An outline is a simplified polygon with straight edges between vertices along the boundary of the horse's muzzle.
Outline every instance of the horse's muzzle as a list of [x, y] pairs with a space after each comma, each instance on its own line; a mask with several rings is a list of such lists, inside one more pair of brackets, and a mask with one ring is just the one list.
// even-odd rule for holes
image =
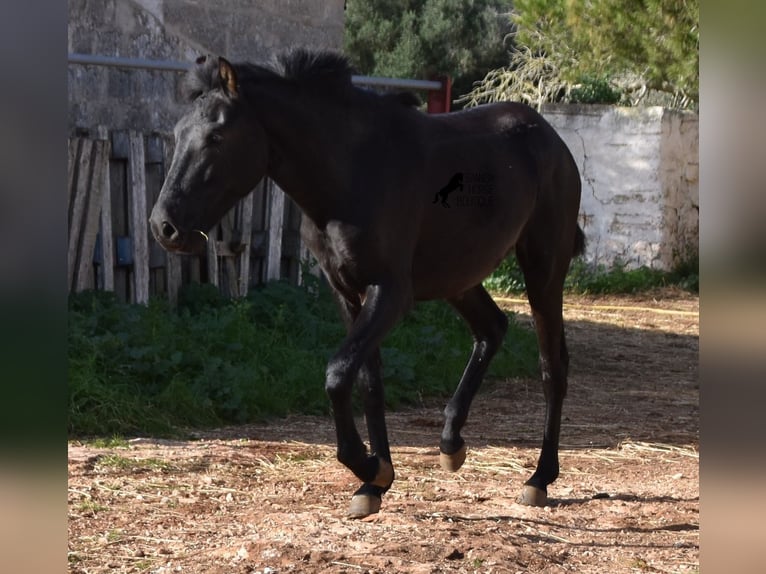
[[171, 221], [163, 211], [155, 207], [152, 212], [149, 222], [152, 233], [159, 244], [167, 251], [184, 254], [199, 254], [204, 252], [207, 240], [207, 236], [202, 232], [197, 230], [187, 231], [182, 231]]

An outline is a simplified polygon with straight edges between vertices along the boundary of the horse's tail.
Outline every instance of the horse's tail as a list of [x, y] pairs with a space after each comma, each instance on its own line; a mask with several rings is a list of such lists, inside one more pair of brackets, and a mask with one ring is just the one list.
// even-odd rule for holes
[[579, 225], [576, 226], [574, 246], [572, 257], [583, 255], [585, 253], [586, 243], [586, 239], [583, 231]]

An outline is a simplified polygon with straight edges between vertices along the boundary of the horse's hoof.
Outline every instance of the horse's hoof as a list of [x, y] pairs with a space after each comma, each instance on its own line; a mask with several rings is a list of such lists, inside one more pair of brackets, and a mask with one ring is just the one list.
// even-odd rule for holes
[[[394, 479], [394, 471], [391, 463], [383, 459], [378, 457], [379, 466], [376, 476], [370, 484], [386, 489], [390, 487]], [[378, 499], [378, 509], [380, 505], [380, 501]]]
[[451, 472], [455, 472], [461, 468], [466, 458], [467, 447], [464, 443], [459, 450], [452, 454], [445, 454], [444, 452], [440, 452], [440, 464], [443, 469]]
[[355, 494], [351, 500], [348, 516], [353, 519], [360, 519], [379, 512], [381, 505], [381, 497], [370, 494]]
[[547, 505], [548, 500], [546, 491], [525, 483], [518, 501], [521, 504], [531, 506], [543, 507]]

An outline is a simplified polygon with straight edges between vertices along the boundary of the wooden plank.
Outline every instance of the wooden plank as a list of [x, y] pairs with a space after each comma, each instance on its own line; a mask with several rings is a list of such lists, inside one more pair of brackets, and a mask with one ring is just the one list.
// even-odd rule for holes
[[68, 192], [68, 213], [71, 213], [73, 201], [76, 195], [76, 180], [77, 168], [78, 152], [82, 138], [70, 138], [68, 141], [68, 184], [67, 188]]
[[196, 257], [191, 257], [187, 260], [189, 281], [191, 283], [201, 283], [201, 279], [202, 273], [201, 269], [202, 265], [202, 256], [194, 256]]
[[71, 290], [74, 262], [69, 254], [71, 247], [73, 235], [72, 230], [74, 202], [77, 195], [77, 175], [78, 153], [80, 150], [82, 138], [73, 137], [68, 140], [68, 182], [67, 186], [68, 204], [67, 210], [68, 222], [68, 255], [67, 259], [68, 269], [68, 285], [67, 289]]
[[111, 135], [112, 143], [112, 157], [115, 159], [130, 160], [130, 133], [124, 130], [113, 131]]
[[267, 254], [268, 236], [267, 238], [268, 215], [268, 180], [263, 178], [252, 193], [253, 199], [253, 215], [252, 217], [253, 227], [250, 239], [251, 245], [250, 271], [251, 277], [251, 282], [260, 285], [265, 281], [265, 257]]
[[[159, 163], [150, 163], [146, 165], [146, 182], [147, 204], [147, 221], [151, 213], [152, 209], [157, 200], [164, 178], [162, 171], [162, 165]], [[166, 266], [166, 252], [149, 231], [148, 237], [149, 239], [149, 268], [162, 268]]]
[[75, 277], [78, 264], [79, 246], [83, 224], [86, 214], [90, 175], [93, 140], [83, 139], [80, 148], [80, 152], [77, 163], [77, 172], [73, 177], [73, 187], [75, 188], [69, 218], [68, 257], [68, 287], [70, 291], [75, 289]]
[[132, 302], [146, 304], [149, 298], [148, 234], [147, 201], [146, 194], [144, 138], [142, 133], [130, 130], [129, 135], [130, 159], [130, 182], [131, 204], [130, 212], [131, 220], [131, 236], [133, 240], [133, 295]]
[[244, 249], [239, 256], [239, 281], [237, 287], [238, 296], [242, 297], [246, 297], [249, 291], [250, 277], [251, 243], [252, 238], [253, 218], [254, 193], [250, 192], [241, 202], [241, 235], [244, 245]]
[[107, 148], [106, 157], [107, 165], [103, 175], [102, 185], [101, 224], [102, 262], [100, 273], [101, 273], [103, 289], [107, 291], [114, 291], [114, 254], [112, 220], [111, 176], [110, 174], [111, 160], [111, 143], [106, 126], [99, 126], [97, 131], [99, 139], [105, 140]]
[[94, 249], [98, 232], [103, 192], [103, 181], [109, 159], [109, 148], [106, 141], [96, 139], [93, 143], [92, 158], [92, 166], [88, 179], [88, 186], [89, 190], [78, 249], [78, 260], [75, 280], [75, 290], [80, 291], [95, 287], [93, 280], [93, 259]]
[[282, 240], [282, 249], [283, 277], [287, 277], [289, 281], [298, 284], [300, 276], [300, 239], [299, 234], [301, 214], [300, 210], [297, 205], [288, 197], [286, 197], [285, 204], [285, 211]]
[[207, 260], [208, 282], [216, 286], [219, 286], [219, 278], [218, 274], [219, 270], [218, 255], [217, 245], [218, 243], [217, 238], [219, 234], [219, 224], [209, 231], [207, 246]]
[[164, 156], [164, 150], [163, 139], [160, 134], [156, 132], [148, 135], [146, 143], [146, 164], [158, 164], [162, 165], [165, 161]]
[[284, 215], [285, 195], [275, 182], [269, 180], [268, 191], [269, 189], [269, 225], [268, 234], [269, 240], [266, 267], [266, 281], [279, 280], [281, 275], [282, 242]]
[[239, 296], [238, 286], [239, 282], [238, 280], [236, 260], [232, 257], [222, 257], [219, 263], [223, 265], [223, 275], [225, 275], [227, 289], [225, 295], [230, 298], [238, 298]]
[[[115, 257], [114, 266], [114, 291], [119, 301], [124, 302], [129, 301], [129, 295], [132, 290], [130, 286], [132, 278], [126, 267], [119, 266], [116, 257], [116, 237], [129, 235], [129, 203], [128, 199], [130, 195], [128, 191], [129, 179], [129, 168], [127, 160], [115, 159], [113, 150], [110, 171], [111, 215], [112, 236], [113, 246], [112, 253]], [[114, 131], [111, 135], [114, 143]]]
[[216, 242], [216, 251], [218, 270], [219, 274], [218, 279], [218, 286], [222, 295], [229, 298], [236, 297], [236, 269], [232, 267], [231, 250], [230, 246], [237, 240], [237, 218], [239, 210], [239, 205], [237, 202], [222, 218], [218, 225], [220, 240]]
[[[179, 290], [182, 284], [182, 263], [180, 255], [166, 252], [166, 274], [167, 294], [170, 305], [174, 308], [177, 304]], [[172, 138], [162, 138], [163, 148], [163, 181], [167, 176], [172, 160], [174, 147]]]

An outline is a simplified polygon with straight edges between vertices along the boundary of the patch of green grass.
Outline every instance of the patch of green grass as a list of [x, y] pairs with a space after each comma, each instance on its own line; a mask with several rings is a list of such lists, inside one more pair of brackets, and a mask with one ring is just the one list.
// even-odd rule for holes
[[132, 472], [144, 470], [169, 470], [173, 468], [172, 464], [157, 458], [134, 459], [114, 454], [109, 454], [98, 459], [98, 466], [102, 467], [111, 468]]
[[97, 437], [84, 440], [84, 444], [96, 448], [129, 448], [128, 440], [123, 437], [117, 435], [110, 437]]
[[67, 559], [68, 563], [72, 564], [76, 564], [77, 563], [82, 562], [82, 558], [75, 552], [70, 551], [67, 555]]
[[80, 512], [86, 512], [95, 513], [103, 511], [108, 510], [108, 507], [97, 502], [91, 500], [87, 500], [80, 503], [77, 507]]
[[[609, 294], [626, 294], [642, 292], [661, 287], [675, 286], [694, 293], [699, 292], [699, 267], [697, 258], [680, 263], [674, 270], [669, 272], [643, 267], [629, 270], [618, 264], [609, 269], [602, 266], [589, 265], [582, 258], [577, 258], [572, 261], [565, 283], [565, 290], [572, 293]], [[526, 289], [523, 274], [515, 257], [510, 256], [484, 282], [485, 288], [494, 293], [521, 293]]]
[[[210, 285], [191, 285], [180, 292], [178, 309], [172, 310], [164, 300], [152, 300], [147, 306], [120, 304], [111, 293], [95, 292], [72, 295], [69, 306], [69, 432], [72, 437], [149, 435], [178, 436], [185, 429], [254, 421], [290, 413], [327, 414], [330, 407], [324, 389], [325, 366], [346, 335], [329, 289], [314, 285], [307, 289], [276, 281], [240, 300], [226, 300]], [[426, 396], [445, 395], [454, 390], [470, 353], [473, 339], [460, 318], [443, 302], [422, 303], [385, 339], [382, 350], [388, 407], [416, 403]], [[537, 351], [533, 334], [512, 321], [506, 343], [493, 362], [490, 375], [506, 377], [536, 374]]]

